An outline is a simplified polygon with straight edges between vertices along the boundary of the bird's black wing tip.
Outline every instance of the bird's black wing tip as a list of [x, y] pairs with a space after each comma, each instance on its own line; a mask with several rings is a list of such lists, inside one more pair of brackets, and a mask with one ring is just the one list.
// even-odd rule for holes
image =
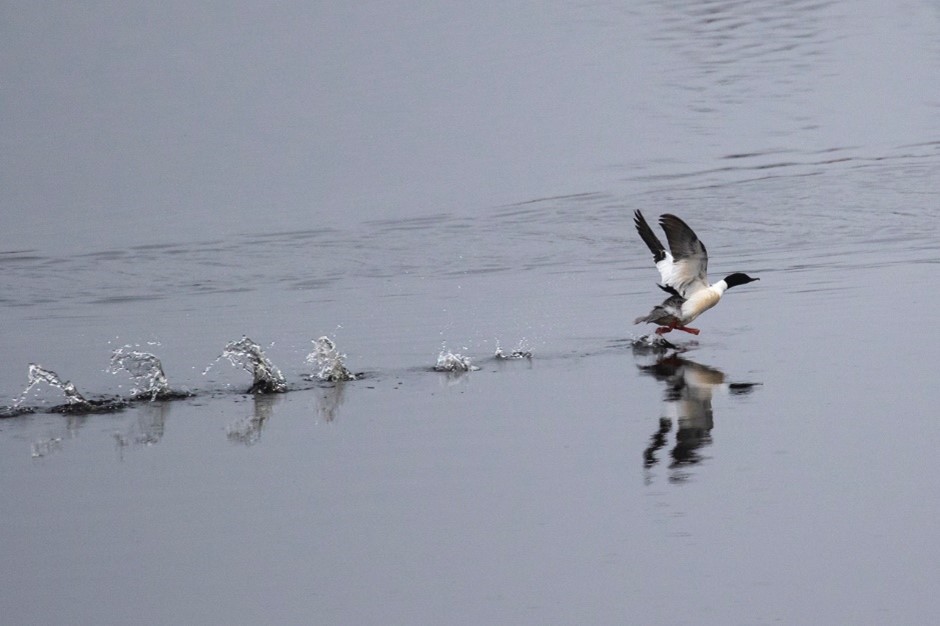
[[673, 296], [682, 297], [682, 295], [680, 292], [670, 285], [666, 285], [656, 284], [660, 289]]

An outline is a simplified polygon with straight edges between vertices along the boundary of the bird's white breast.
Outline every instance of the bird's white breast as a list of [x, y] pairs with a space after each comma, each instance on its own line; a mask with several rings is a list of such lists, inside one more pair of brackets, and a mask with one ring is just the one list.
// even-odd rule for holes
[[699, 290], [692, 295], [683, 303], [681, 311], [683, 323], [687, 324], [718, 303], [727, 287], [723, 280], [704, 289]]

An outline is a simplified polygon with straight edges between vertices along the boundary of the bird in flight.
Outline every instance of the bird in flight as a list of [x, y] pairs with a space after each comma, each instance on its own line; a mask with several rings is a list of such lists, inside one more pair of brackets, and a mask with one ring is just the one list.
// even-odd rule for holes
[[635, 210], [634, 220], [638, 233], [653, 254], [654, 262], [661, 276], [660, 288], [670, 294], [668, 298], [658, 305], [647, 315], [636, 318], [634, 324], [645, 323], [657, 324], [656, 335], [662, 335], [676, 329], [698, 335], [700, 330], [686, 325], [717, 304], [727, 289], [758, 280], [743, 273], [733, 273], [711, 285], [707, 279], [707, 266], [708, 258], [706, 248], [687, 224], [675, 215], [663, 214], [658, 221], [666, 235], [669, 248], [664, 247], [639, 210]]

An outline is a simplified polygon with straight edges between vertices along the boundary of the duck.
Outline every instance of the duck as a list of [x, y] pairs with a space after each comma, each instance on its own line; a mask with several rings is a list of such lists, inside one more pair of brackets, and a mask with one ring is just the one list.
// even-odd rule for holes
[[708, 251], [695, 233], [683, 220], [672, 214], [662, 214], [658, 222], [666, 235], [669, 248], [664, 247], [639, 209], [634, 212], [634, 222], [639, 235], [653, 254], [654, 263], [661, 276], [660, 288], [670, 295], [647, 315], [635, 318], [634, 324], [647, 323], [657, 324], [656, 335], [662, 335], [677, 329], [697, 336], [701, 331], [687, 325], [717, 304], [728, 289], [759, 280], [744, 273], [735, 272], [710, 285], [707, 278]]

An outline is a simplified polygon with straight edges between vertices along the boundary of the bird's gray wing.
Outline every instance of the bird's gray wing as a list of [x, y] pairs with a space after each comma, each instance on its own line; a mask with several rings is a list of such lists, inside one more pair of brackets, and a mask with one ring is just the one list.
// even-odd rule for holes
[[707, 275], [707, 264], [708, 260], [707, 251], [704, 245], [689, 226], [677, 216], [670, 214], [663, 214], [658, 221], [666, 234], [672, 258], [668, 273], [663, 275], [663, 282], [668, 286], [672, 287], [686, 298], [697, 291], [708, 286]]

